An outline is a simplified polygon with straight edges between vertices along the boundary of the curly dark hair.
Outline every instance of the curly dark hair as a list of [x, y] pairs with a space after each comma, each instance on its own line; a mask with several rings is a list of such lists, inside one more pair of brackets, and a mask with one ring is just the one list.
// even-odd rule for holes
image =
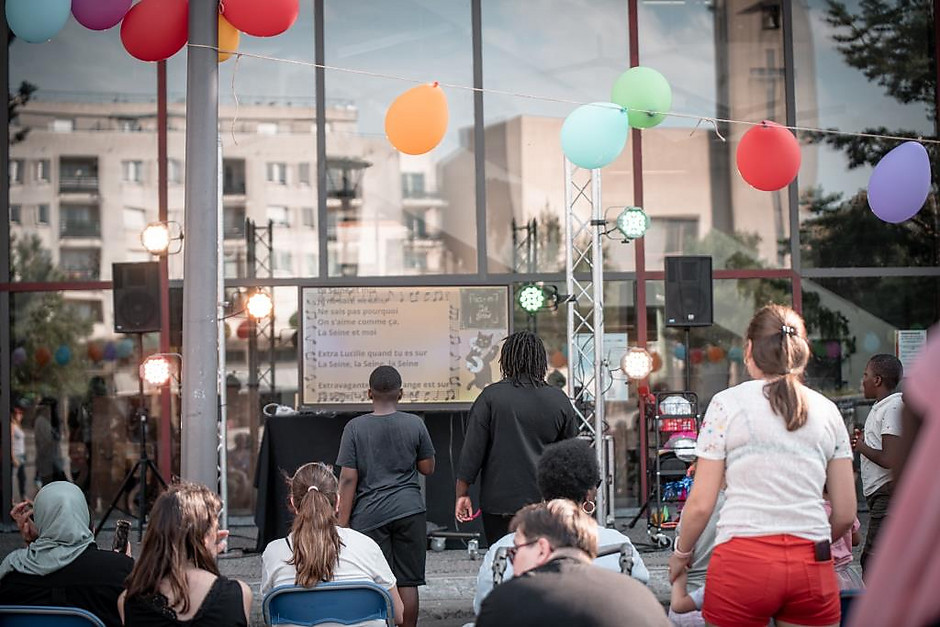
[[547, 370], [547, 354], [542, 340], [536, 335], [529, 331], [520, 331], [512, 334], [505, 339], [501, 351], [499, 362], [502, 377], [509, 380], [515, 386], [529, 385], [539, 387], [547, 385], [545, 378]]
[[590, 490], [595, 489], [600, 479], [599, 467], [594, 450], [586, 440], [571, 438], [548, 446], [540, 457], [537, 467], [537, 479], [540, 492], [545, 500], [563, 498], [579, 503], [583, 501]]

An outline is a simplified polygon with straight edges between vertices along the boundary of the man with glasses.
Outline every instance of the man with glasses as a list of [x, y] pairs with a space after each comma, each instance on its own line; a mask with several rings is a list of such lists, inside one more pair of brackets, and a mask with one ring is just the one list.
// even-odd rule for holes
[[507, 553], [516, 574], [513, 579], [499, 586], [485, 598], [476, 623], [477, 627], [500, 625], [526, 626], [577, 625], [585, 627], [609, 627], [628, 625], [640, 627], [669, 625], [663, 609], [650, 591], [630, 577], [591, 564], [597, 553], [596, 523], [573, 502], [564, 498], [547, 502], [528, 506], [517, 512], [511, 523], [516, 538]]

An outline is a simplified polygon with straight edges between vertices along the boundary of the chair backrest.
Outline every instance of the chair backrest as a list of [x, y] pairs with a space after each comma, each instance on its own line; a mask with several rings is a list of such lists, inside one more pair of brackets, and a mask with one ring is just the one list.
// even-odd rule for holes
[[323, 582], [312, 588], [297, 586], [280, 586], [265, 594], [262, 607], [265, 625], [293, 624], [307, 627], [327, 622], [352, 624], [373, 620], [384, 620], [390, 627], [394, 627], [394, 612], [390, 595], [384, 588], [370, 581]]
[[83, 609], [71, 607], [0, 605], [0, 627], [105, 627], [104, 623], [95, 615]]

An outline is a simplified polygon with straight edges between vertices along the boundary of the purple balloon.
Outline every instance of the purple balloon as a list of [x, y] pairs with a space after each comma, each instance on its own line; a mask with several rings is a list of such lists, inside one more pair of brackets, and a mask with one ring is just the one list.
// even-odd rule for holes
[[72, 14], [79, 23], [91, 30], [105, 30], [119, 24], [131, 7], [133, 0], [72, 0]]
[[27, 354], [26, 349], [22, 347], [18, 347], [12, 351], [11, 359], [14, 366], [20, 366], [24, 364], [27, 360]]
[[931, 169], [928, 154], [923, 145], [917, 142], [909, 141], [898, 146], [885, 155], [874, 169], [870, 177], [868, 187], [868, 202], [871, 209], [878, 218], [889, 223], [901, 223], [916, 215], [924, 205], [931, 187]]

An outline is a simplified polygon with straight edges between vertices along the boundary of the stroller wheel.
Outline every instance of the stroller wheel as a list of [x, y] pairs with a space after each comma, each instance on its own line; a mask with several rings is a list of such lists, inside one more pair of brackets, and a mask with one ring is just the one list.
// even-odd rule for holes
[[665, 534], [661, 532], [657, 532], [650, 535], [650, 539], [657, 547], [661, 549], [665, 549], [670, 548], [672, 544], [672, 540]]

